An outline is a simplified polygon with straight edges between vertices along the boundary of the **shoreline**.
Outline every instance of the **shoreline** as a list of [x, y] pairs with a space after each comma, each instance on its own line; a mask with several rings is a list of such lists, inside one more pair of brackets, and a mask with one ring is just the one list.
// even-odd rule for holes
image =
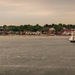
[[34, 35], [1, 35], [0, 37], [18, 37], [31, 38], [70, 38], [70, 36], [50, 36], [42, 35], [38, 36]]

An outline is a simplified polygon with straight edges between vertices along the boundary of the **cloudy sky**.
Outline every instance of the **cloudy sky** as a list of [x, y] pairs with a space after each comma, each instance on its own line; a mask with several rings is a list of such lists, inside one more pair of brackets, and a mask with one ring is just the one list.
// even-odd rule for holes
[[75, 24], [75, 0], [0, 0], [0, 25], [5, 25], [3, 24], [10, 25], [14, 25], [29, 24], [35, 24], [33, 25], [38, 24], [42, 25], [46, 24], [50, 24], [54, 23], [59, 24], [57, 23], [70, 24]]

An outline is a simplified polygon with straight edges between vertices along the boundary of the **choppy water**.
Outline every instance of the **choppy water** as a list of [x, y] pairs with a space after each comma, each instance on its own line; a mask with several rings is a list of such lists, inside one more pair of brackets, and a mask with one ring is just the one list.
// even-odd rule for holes
[[68, 40], [70, 38], [39, 38], [41, 37], [37, 38], [33, 38], [17, 37], [0, 37], [0, 75], [75, 75], [75, 45], [74, 43], [70, 43]]

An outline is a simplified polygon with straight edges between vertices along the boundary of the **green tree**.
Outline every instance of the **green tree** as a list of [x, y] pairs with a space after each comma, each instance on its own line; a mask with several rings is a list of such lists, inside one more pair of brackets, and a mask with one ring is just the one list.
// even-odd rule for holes
[[41, 30], [41, 26], [39, 24], [35, 24], [37, 25], [33, 26], [33, 30], [34, 32], [39, 31]]
[[60, 25], [55, 25], [54, 28], [57, 35], [59, 31], [62, 31], [60, 30], [64, 27], [63, 26], [62, 24], [58, 24]]

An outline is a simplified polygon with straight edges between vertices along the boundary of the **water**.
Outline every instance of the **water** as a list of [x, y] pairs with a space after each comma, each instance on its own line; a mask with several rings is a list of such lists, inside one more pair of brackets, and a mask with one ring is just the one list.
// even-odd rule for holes
[[5, 37], [7, 36], [3, 37], [4, 36], [0, 37], [0, 75], [75, 75], [75, 44], [73, 43], [71, 43], [67, 40], [70, 38], [57, 38], [59, 37], [53, 38], [42, 38], [38, 37], [38, 38], [33, 37], [35, 38], [15, 37]]

